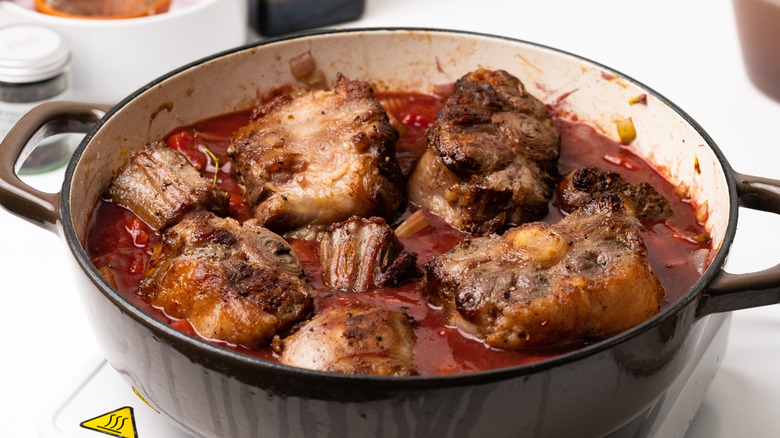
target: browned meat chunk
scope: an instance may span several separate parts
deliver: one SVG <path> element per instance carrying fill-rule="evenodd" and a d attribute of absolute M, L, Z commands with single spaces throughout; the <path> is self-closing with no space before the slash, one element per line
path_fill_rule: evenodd
<path fill-rule="evenodd" d="M 414 321 L 406 314 L 366 304 L 355 304 L 345 307 L 326 311 L 303 325 L 293 334 L 279 343 L 281 350 L 280 363 L 311 369 L 352 374 L 394 375 L 401 376 L 418 374 L 413 364 L 416 336 L 413 327 Z"/>
<path fill-rule="evenodd" d="M 150 226 L 158 230 L 167 227 L 189 212 L 200 209 L 208 209 L 220 215 L 226 215 L 230 196 L 225 191 L 214 186 L 199 173 L 181 153 L 168 147 L 163 143 L 153 143 L 133 155 L 127 163 L 114 178 L 108 188 L 108 192 L 113 201 L 130 209 L 142 220 Z"/>
<path fill-rule="evenodd" d="M 326 285 L 332 288 L 350 291 L 362 292 L 370 289 L 394 286 L 411 279 L 421 277 L 422 272 L 417 265 L 417 255 L 402 250 L 402 245 L 393 231 L 382 218 L 374 217 L 366 219 L 353 216 L 349 220 L 333 225 L 321 240 L 320 253 L 323 270 L 323 278 Z"/>
<path fill-rule="evenodd" d="M 632 204 L 639 220 L 653 219 L 657 220 L 669 217 L 672 212 L 671 206 L 667 199 L 660 194 L 649 184 L 645 182 L 634 184 L 625 181 L 619 173 L 608 171 L 595 167 L 585 167 L 570 172 L 564 177 L 559 186 L 559 191 L 561 202 L 561 208 L 565 211 L 570 212 L 596 198 L 604 193 L 612 193 L 621 195 Z"/>
<path fill-rule="evenodd" d="M 267 345 L 274 336 L 309 316 L 313 308 L 309 284 L 305 279 L 300 261 L 285 240 L 251 220 L 241 225 L 232 218 L 220 219 L 209 212 L 191 213 L 164 233 L 162 242 L 157 246 L 139 290 L 141 294 L 149 298 L 151 304 L 174 318 L 186 318 L 201 336 L 251 348 Z"/>
<path fill-rule="evenodd" d="M 559 156 L 560 138 L 549 112 L 543 103 L 528 93 L 518 79 L 503 70 L 491 71 L 481 69 L 466 75 L 457 81 L 452 96 L 445 102 L 427 136 L 427 148 L 411 173 L 408 185 L 409 200 L 437 214 L 458 229 L 474 233 L 483 233 L 502 230 L 506 225 L 523 223 L 543 217 L 547 211 L 547 203 L 552 194 L 552 172 Z"/>
<path fill-rule="evenodd" d="M 608 337 L 639 324 L 657 313 L 664 291 L 656 275 L 646 259 L 646 249 L 638 219 L 626 210 L 619 196 L 610 193 L 577 210 L 555 225 L 538 222 L 526 224 L 509 230 L 502 236 L 494 235 L 464 241 L 449 252 L 428 263 L 424 291 L 432 302 L 441 304 L 450 323 L 485 340 L 491 346 L 510 349 L 540 348 Z"/>
<path fill-rule="evenodd" d="M 370 85 L 365 82 L 348 80 L 340 75 L 333 91 L 316 90 L 301 95 L 287 103 L 273 106 L 268 113 L 236 132 L 231 140 L 228 151 L 234 160 L 233 175 L 246 186 L 245 198 L 254 209 L 254 216 L 265 226 L 277 232 L 285 232 L 310 226 L 325 228 L 332 223 L 347 220 L 351 215 L 387 217 L 397 210 L 403 199 L 403 180 L 395 155 L 396 132 L 389 123 L 385 111 L 375 99 Z"/>

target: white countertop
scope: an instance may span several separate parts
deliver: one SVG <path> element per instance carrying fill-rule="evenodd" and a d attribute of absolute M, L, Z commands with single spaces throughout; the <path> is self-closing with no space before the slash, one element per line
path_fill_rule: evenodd
<path fill-rule="evenodd" d="M 553 0 L 524 1 L 400 0 L 368 0 L 363 18 L 342 27 L 375 27 L 394 26 L 451 28 L 495 34 L 531 41 L 581 55 L 633 77 L 676 103 L 708 132 L 738 172 L 780 179 L 780 138 L 775 133 L 780 121 L 780 104 L 759 93 L 749 82 L 742 64 L 730 0 L 657 0 L 652 2 Z M 58 238 L 0 209 L 0 286 L 3 296 L 0 329 L 3 335 L 0 382 L 0 436 L 34 437 L 42 407 L 99 354 L 70 276 L 67 246 Z M 780 399 L 780 307 L 770 307 L 734 312 L 727 352 L 687 437 L 767 437 L 780 435 L 780 417 L 776 411 Z M 727 267 L 730 272 L 746 272 L 766 268 L 780 262 L 777 227 L 780 217 L 741 209 L 738 234 Z M 62 176 L 61 171 L 26 179 L 38 187 L 57 192 Z"/>

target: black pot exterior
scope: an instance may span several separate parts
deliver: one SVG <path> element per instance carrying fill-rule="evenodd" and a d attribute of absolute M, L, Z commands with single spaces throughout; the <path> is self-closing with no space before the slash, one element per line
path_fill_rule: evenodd
<path fill-rule="evenodd" d="M 693 355 L 704 324 L 696 320 L 693 302 L 636 335 L 599 352 L 553 366 L 526 367 L 450 377 L 371 378 L 320 373 L 263 362 L 224 351 L 219 354 L 194 342 L 188 335 L 158 331 L 125 312 L 82 272 L 80 287 L 102 349 L 109 363 L 155 408 L 193 436 L 212 437 L 315 437 L 319 436 L 454 437 L 482 436 L 489 431 L 491 436 L 577 437 L 599 437 L 615 432 L 622 436 L 622 428 L 636 418 L 646 418 Z M 630 427 L 647 427 L 647 420 Z"/>

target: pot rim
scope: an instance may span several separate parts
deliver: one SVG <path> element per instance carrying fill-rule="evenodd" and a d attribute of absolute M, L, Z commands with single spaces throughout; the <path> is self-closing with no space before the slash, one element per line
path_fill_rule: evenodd
<path fill-rule="evenodd" d="M 735 175 L 724 155 L 704 129 L 683 110 L 655 90 L 616 70 L 584 57 L 538 43 L 502 36 L 469 31 L 434 28 L 408 27 L 370 27 L 365 28 L 307 31 L 247 44 L 200 59 L 173 70 L 140 88 L 118 103 L 93 126 L 76 149 L 66 169 L 61 195 L 61 218 L 64 237 L 80 267 L 106 298 L 136 321 L 179 350 L 219 359 L 219 369 L 228 371 L 232 367 L 253 368 L 278 375 L 314 378 L 321 382 L 326 381 L 349 386 L 370 384 L 384 389 L 395 390 L 450 387 L 493 382 L 537 373 L 574 362 L 610 349 L 637 336 L 673 317 L 693 301 L 698 301 L 707 286 L 721 270 L 736 233 L 738 202 Z M 77 238 L 71 218 L 70 204 L 71 184 L 76 166 L 88 144 L 103 125 L 121 109 L 141 94 L 165 80 L 181 72 L 221 57 L 245 50 L 290 40 L 336 34 L 382 33 L 409 32 L 459 35 L 502 40 L 537 47 L 590 63 L 641 88 L 661 101 L 693 128 L 703 138 L 718 160 L 725 176 L 729 198 L 729 217 L 723 240 L 709 267 L 688 292 L 658 314 L 638 325 L 617 335 L 567 353 L 527 364 L 484 371 L 446 375 L 397 377 L 391 376 L 353 375 L 305 369 L 268 361 L 219 346 L 199 337 L 187 334 L 160 321 L 136 306 L 111 286 L 95 268 Z"/>

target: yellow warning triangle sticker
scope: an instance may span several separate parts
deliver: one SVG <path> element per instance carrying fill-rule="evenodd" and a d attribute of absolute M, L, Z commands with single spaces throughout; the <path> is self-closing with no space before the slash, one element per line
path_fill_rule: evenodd
<path fill-rule="evenodd" d="M 128 406 L 115 410 L 85 421 L 80 424 L 81 427 L 117 437 L 126 438 L 137 438 L 134 415 L 132 407 Z"/>

